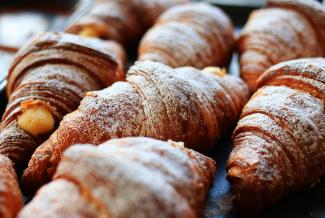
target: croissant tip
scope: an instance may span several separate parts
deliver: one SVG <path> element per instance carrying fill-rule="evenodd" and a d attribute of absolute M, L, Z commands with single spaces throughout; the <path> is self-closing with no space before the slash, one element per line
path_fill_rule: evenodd
<path fill-rule="evenodd" d="M 263 208 L 262 203 L 262 201 L 258 198 L 258 194 L 256 192 L 256 183 L 244 175 L 239 174 L 234 172 L 238 170 L 237 168 L 231 168 L 228 170 L 227 179 L 231 185 L 231 189 L 233 196 L 234 194 L 233 201 L 234 207 L 236 212 L 241 215 L 246 216 L 257 213 L 259 211 Z"/>

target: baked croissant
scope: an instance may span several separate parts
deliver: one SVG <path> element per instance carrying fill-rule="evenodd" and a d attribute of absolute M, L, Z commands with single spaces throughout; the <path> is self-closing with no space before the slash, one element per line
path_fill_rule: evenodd
<path fill-rule="evenodd" d="M 228 16 L 220 9 L 204 3 L 193 3 L 191 4 L 176 6 L 168 10 L 160 16 L 155 25 L 148 31 L 140 42 L 139 51 L 139 60 L 150 60 L 162 63 L 172 67 L 192 66 L 200 69 L 204 67 L 217 65 L 218 66 L 226 65 L 230 60 L 235 43 L 232 23 Z"/>
<path fill-rule="evenodd" d="M 106 87 L 114 82 L 125 78 L 123 67 L 125 60 L 125 56 L 121 47 L 117 44 L 113 42 L 103 42 L 99 40 L 81 39 L 74 35 L 59 33 L 46 33 L 36 37 L 32 41 L 19 51 L 9 71 L 7 89 L 7 94 L 9 98 L 9 102 L 1 122 L 0 145 L 0 153 L 9 157 L 14 162 L 15 167 L 22 168 L 26 166 L 31 155 L 35 148 L 45 140 L 53 131 L 64 115 L 76 109 L 84 95 L 84 93 L 90 90 L 97 90 Z"/>
<path fill-rule="evenodd" d="M 23 197 L 19 188 L 19 187 L 16 174 L 14 168 L 13 169 L 13 164 L 10 159 L 3 155 L 0 155 L 0 203 L 1 201 L 0 208 L 0 217 L 3 218 L 15 218 L 20 209 L 22 208 L 23 204 Z"/>
<path fill-rule="evenodd" d="M 244 108 L 239 122 L 234 134 L 234 147 L 228 162 L 228 177 L 235 195 L 234 204 L 241 213 L 252 213 L 258 211 L 288 194 L 302 189 L 317 181 L 325 172 L 325 58 L 316 59 L 299 59 L 282 63 L 272 67 L 264 73 L 258 81 L 259 88 Z"/>
<path fill-rule="evenodd" d="M 42 187 L 31 202 L 21 212 L 18 217 L 22 218 L 37 217 L 128 217 L 132 218 L 143 217 L 180 217 L 199 217 L 203 208 L 207 192 L 212 184 L 216 171 L 215 161 L 193 150 L 184 148 L 183 144 L 170 141 L 166 142 L 148 138 L 135 137 L 131 138 L 113 139 L 96 147 L 89 145 L 79 145 L 73 146 L 64 152 L 63 159 L 60 163 L 52 182 Z"/>
<path fill-rule="evenodd" d="M 248 98 L 248 90 L 245 84 L 238 78 L 226 75 L 222 77 L 209 73 L 203 73 L 199 70 L 192 68 L 180 68 L 175 70 L 159 63 L 144 61 L 136 64 L 130 68 L 125 82 L 118 82 L 103 90 L 88 93 L 77 110 L 64 117 L 58 129 L 52 136 L 35 151 L 23 176 L 24 189 L 32 192 L 50 179 L 54 173 L 63 151 L 73 144 L 84 143 L 99 144 L 112 138 L 118 138 L 132 136 L 144 136 L 164 140 L 184 141 L 187 146 L 196 150 L 204 152 L 211 150 L 217 141 L 236 121 L 243 106 Z"/>
<path fill-rule="evenodd" d="M 152 25 L 160 14 L 168 8 L 178 4 L 190 2 L 190 0 L 127 0 L 129 1 L 121 0 L 108 0 L 104 1 L 98 1 L 94 7 L 89 13 L 89 14 L 67 28 L 66 32 L 92 37 L 115 40 L 125 46 L 131 46 L 136 44 L 145 31 Z"/>
<path fill-rule="evenodd" d="M 250 16 L 239 39 L 238 44 L 240 56 L 240 61 L 241 75 L 252 91 L 256 90 L 256 81 L 261 74 L 271 66 L 280 62 L 303 57 L 317 57 L 325 55 L 325 8 L 320 3 L 313 0 L 269 0 L 267 8 L 256 10 Z"/>

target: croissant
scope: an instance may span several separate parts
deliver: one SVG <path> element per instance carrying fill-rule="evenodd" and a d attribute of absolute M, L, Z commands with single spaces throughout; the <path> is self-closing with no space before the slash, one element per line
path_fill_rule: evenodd
<path fill-rule="evenodd" d="M 258 81 L 258 89 L 244 108 L 239 122 L 234 133 L 234 148 L 228 161 L 228 177 L 235 195 L 234 205 L 242 213 L 252 213 L 260 210 L 288 194 L 302 189 L 317 181 L 325 172 L 325 62 L 325 58 L 317 58 L 313 59 L 299 59 L 278 64 L 272 67 L 264 73 Z"/>
<path fill-rule="evenodd" d="M 319 3 L 313 0 L 269 0 L 267 8 L 257 10 L 252 13 L 239 38 L 238 43 L 240 58 L 240 63 L 241 75 L 252 91 L 256 90 L 256 81 L 261 74 L 271 66 L 280 62 L 305 57 L 317 57 L 325 55 L 325 8 Z"/>
<path fill-rule="evenodd" d="M 68 27 L 66 31 L 72 33 L 91 37 L 95 37 L 114 40 L 127 47 L 134 45 L 148 28 L 152 25 L 160 14 L 168 8 L 178 4 L 183 4 L 191 1 L 189 0 L 127 0 L 129 1 L 121 0 L 108 0 L 104 1 L 98 1 L 92 10 L 84 17 L 75 23 Z"/>
<path fill-rule="evenodd" d="M 171 141 L 165 142 L 149 138 L 134 137 L 130 138 L 114 139 L 95 147 L 90 145 L 79 145 L 73 146 L 64 152 L 63 159 L 59 165 L 52 182 L 42 187 L 31 202 L 21 212 L 18 217 L 73 217 L 77 215 L 81 217 L 130 217 L 134 218 L 141 217 L 180 217 L 199 217 L 203 208 L 207 192 L 212 184 L 216 171 L 215 161 L 193 150 L 184 148 L 183 143 L 178 143 Z"/>
<path fill-rule="evenodd" d="M 180 68 L 175 70 L 162 64 L 149 61 L 144 61 L 136 64 L 129 69 L 126 82 L 117 82 L 104 90 L 93 92 L 89 92 L 82 102 L 78 109 L 64 118 L 56 132 L 35 151 L 23 176 L 24 188 L 30 192 L 34 191 L 41 185 L 50 180 L 61 158 L 62 152 L 72 144 L 83 143 L 99 144 L 112 138 L 118 138 L 132 136 L 144 136 L 164 140 L 172 139 L 178 141 L 184 141 L 186 145 L 198 151 L 208 152 L 216 142 L 236 121 L 243 106 L 248 98 L 248 90 L 245 84 L 238 78 L 231 76 L 218 76 L 208 72 L 204 73 L 194 68 Z"/>
<path fill-rule="evenodd" d="M 9 157 L 14 163 L 16 168 L 25 168 L 31 155 L 37 146 L 41 144 L 53 131 L 64 115 L 76 109 L 87 91 L 101 89 L 111 84 L 115 81 L 124 79 L 125 75 L 123 69 L 125 58 L 122 48 L 117 44 L 113 42 L 104 42 L 92 39 L 81 39 L 74 35 L 59 33 L 46 33 L 36 37 L 28 44 L 19 51 L 9 71 L 7 89 L 7 94 L 9 97 L 9 103 L 3 116 L 1 124 L 0 141 L 0 153 Z"/>
<path fill-rule="evenodd" d="M 13 167 L 13 164 L 10 159 L 3 155 L 0 155 L 0 203 L 1 201 L 0 208 L 0 217 L 3 218 L 15 218 L 19 210 L 22 208 L 23 204 L 23 198 L 18 184 L 17 177 L 15 171 Z"/>
<path fill-rule="evenodd" d="M 139 50 L 139 60 L 147 60 L 156 61 L 172 67 L 192 66 L 200 69 L 204 67 L 217 65 L 220 66 L 226 65 L 230 60 L 235 43 L 232 23 L 228 16 L 220 9 L 204 3 L 194 3 L 184 5 L 176 6 L 168 10 L 161 15 L 154 26 L 145 34 L 140 43 Z"/>

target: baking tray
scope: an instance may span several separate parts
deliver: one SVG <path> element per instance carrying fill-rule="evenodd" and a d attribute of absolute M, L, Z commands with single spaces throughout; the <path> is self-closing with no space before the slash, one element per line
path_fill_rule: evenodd
<path fill-rule="evenodd" d="M 325 178 L 321 178 L 320 182 L 314 187 L 288 196 L 260 213 L 253 216 L 254 217 L 268 218 L 275 217 L 279 218 L 298 217 L 296 218 L 305 217 L 316 218 L 325 217 Z M 231 203 L 232 197 L 230 186 L 226 179 L 226 172 L 225 168 L 227 159 L 231 150 L 231 133 L 229 133 L 218 143 L 212 156 L 216 161 L 218 169 L 216 177 L 212 188 L 209 193 L 204 210 L 203 215 L 204 218 L 234 218 L 239 217 L 234 211 Z M 250 12 L 254 8 L 219 5 L 221 6 L 232 19 L 236 27 L 238 33 L 246 21 L 246 20 Z M 0 83 L 0 115 L 2 114 L 6 104 L 5 83 Z M 234 54 L 232 61 L 229 67 L 229 73 L 236 75 L 239 75 L 239 70 L 237 54 Z"/>

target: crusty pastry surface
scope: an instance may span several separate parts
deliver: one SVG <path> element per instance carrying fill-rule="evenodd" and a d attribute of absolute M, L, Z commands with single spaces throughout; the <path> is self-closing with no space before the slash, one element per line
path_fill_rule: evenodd
<path fill-rule="evenodd" d="M 272 67 L 263 74 L 258 82 L 259 88 L 244 108 L 239 122 L 234 133 L 234 148 L 228 161 L 228 172 L 227 176 L 232 186 L 235 196 L 235 205 L 241 213 L 252 213 L 260 210 L 290 193 L 301 190 L 316 182 L 325 171 L 325 58 L 320 58 L 300 59 L 281 63 Z"/>
<path fill-rule="evenodd" d="M 131 138 L 114 139 L 106 142 L 97 147 L 88 145 L 76 145 L 68 149 L 65 153 L 52 182 L 42 187 L 31 202 L 20 213 L 19 218 L 40 217 L 108 217 L 112 218 L 123 217 L 137 218 L 144 217 L 175 218 L 192 217 L 200 217 L 207 193 L 212 183 L 216 170 L 215 161 L 197 152 L 183 147 L 183 144 L 170 141 L 165 142 L 148 138 L 135 137 Z"/>
<path fill-rule="evenodd" d="M 41 185 L 50 180 L 62 155 L 63 151 L 72 144 L 83 143 L 99 144 L 109 139 L 133 136 L 144 136 L 164 140 L 184 141 L 185 145 L 196 150 L 203 152 L 209 152 L 225 132 L 235 125 L 240 112 L 249 95 L 247 87 L 239 78 L 227 75 L 223 77 L 203 72 L 194 68 L 189 67 L 173 69 L 162 64 L 149 61 L 145 61 L 137 63 L 129 69 L 126 82 L 118 82 L 103 90 L 88 93 L 77 110 L 65 116 L 58 129 L 52 136 L 35 151 L 23 176 L 25 190 L 35 190 Z"/>

